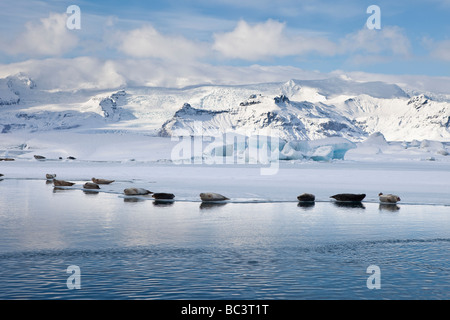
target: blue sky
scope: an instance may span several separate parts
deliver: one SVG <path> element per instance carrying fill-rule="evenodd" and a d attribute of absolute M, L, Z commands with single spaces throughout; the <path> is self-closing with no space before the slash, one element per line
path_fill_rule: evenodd
<path fill-rule="evenodd" d="M 12 2 L 1 0 L 0 5 L 0 39 L 2 43 L 0 50 L 0 75 L 21 69 L 37 72 L 37 68 L 45 68 L 45 62 L 53 60 L 64 66 L 63 61 L 74 68 L 74 60 L 79 66 L 77 73 L 88 73 L 81 62 L 94 61 L 112 69 L 107 71 L 123 78 L 120 70 L 126 61 L 128 68 L 139 62 L 158 67 L 171 66 L 171 72 L 181 72 L 176 77 L 185 79 L 189 73 L 202 68 L 249 68 L 253 66 L 296 68 L 300 70 L 328 73 L 333 71 L 436 76 L 447 76 L 450 68 L 450 0 L 374 1 L 347 0 L 343 1 L 254 0 L 138 1 L 101 0 L 97 1 L 58 1 L 16 0 Z M 66 12 L 67 6 L 76 4 L 81 8 L 81 30 L 68 30 L 64 25 L 69 16 Z M 381 30 L 369 30 L 365 24 L 370 15 L 366 11 L 370 5 L 378 5 L 381 11 Z M 145 77 L 136 73 L 136 79 Z"/>

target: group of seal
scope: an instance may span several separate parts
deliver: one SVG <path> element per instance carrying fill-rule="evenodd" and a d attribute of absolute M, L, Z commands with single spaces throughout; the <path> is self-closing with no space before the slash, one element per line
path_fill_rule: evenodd
<path fill-rule="evenodd" d="M 142 188 L 127 188 L 123 191 L 125 195 L 131 196 L 144 195 L 149 195 L 151 194 L 154 199 L 159 200 L 173 200 L 175 197 L 175 195 L 171 193 L 155 193 L 146 189 Z M 101 179 L 95 178 L 90 179 L 93 182 L 87 182 L 83 185 L 83 189 L 90 190 L 96 190 L 100 189 L 100 185 L 108 185 L 116 181 L 114 180 Z M 76 183 L 63 180 L 56 180 L 56 174 L 46 174 L 47 181 L 52 181 L 55 187 L 72 187 Z"/>
<path fill-rule="evenodd" d="M 173 200 L 176 196 L 171 193 L 155 193 L 149 190 L 142 188 L 127 188 L 123 191 L 125 195 L 129 196 L 152 195 L 153 198 L 157 200 Z M 329 197 L 334 199 L 338 202 L 357 203 L 362 201 L 366 196 L 366 194 L 340 193 Z M 221 202 L 229 200 L 229 198 L 218 193 L 208 192 L 200 193 L 200 199 L 204 202 Z M 108 185 L 116 181 L 114 180 L 91 178 L 92 182 L 87 182 L 83 185 L 83 189 L 87 189 L 91 190 L 100 189 L 100 185 Z M 69 187 L 75 185 L 75 183 L 56 179 L 56 174 L 46 174 L 46 179 L 49 181 L 53 181 L 54 187 L 61 187 L 59 186 Z M 381 203 L 390 204 L 394 204 L 402 200 L 396 195 L 379 193 L 379 199 Z M 303 193 L 296 198 L 301 203 L 311 203 L 315 202 L 315 195 L 310 193 Z M 0 174 L 0 179 L 4 175 Z"/>
<path fill-rule="evenodd" d="M 91 178 L 92 182 L 87 182 L 83 185 L 83 189 L 92 190 L 96 190 L 100 189 L 100 184 L 107 185 L 105 184 L 110 184 L 114 182 L 114 180 L 109 180 L 103 179 Z M 47 181 L 53 181 L 54 186 L 57 187 L 70 187 L 76 184 L 76 183 L 63 180 L 60 180 L 56 179 L 57 174 L 46 174 L 46 177 Z"/>
<path fill-rule="evenodd" d="M 34 155 L 34 159 L 38 160 L 39 161 L 44 161 L 48 159 L 44 156 L 40 155 Z M 69 156 L 65 159 L 70 160 L 76 160 L 76 158 L 72 156 Z M 64 158 L 60 157 L 57 159 L 61 160 Z"/>
<path fill-rule="evenodd" d="M 334 199 L 338 202 L 347 202 L 354 203 L 361 202 L 366 196 L 366 194 L 340 193 L 342 194 L 336 194 L 330 197 Z M 387 194 L 379 193 L 379 199 L 381 203 L 396 203 L 401 200 L 399 196 L 391 194 Z M 305 193 L 298 196 L 297 198 L 299 202 L 315 202 L 315 196 L 309 193 Z"/>

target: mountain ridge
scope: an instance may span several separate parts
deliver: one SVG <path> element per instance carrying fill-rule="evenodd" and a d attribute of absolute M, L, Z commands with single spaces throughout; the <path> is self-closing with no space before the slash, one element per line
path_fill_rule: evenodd
<path fill-rule="evenodd" d="M 428 93 L 419 93 L 415 95 L 397 85 L 378 81 L 364 82 L 338 77 L 316 80 L 304 80 L 292 79 L 283 83 L 260 83 L 244 85 L 200 85 L 183 88 L 129 87 L 119 89 L 69 92 L 40 90 L 38 84 L 24 74 L 0 79 L 0 132 L 9 133 L 17 131 L 86 130 L 101 132 L 128 131 L 153 135 L 171 136 L 177 129 L 192 133 L 194 122 L 199 122 L 210 131 L 223 132 L 231 130 L 245 132 L 252 132 L 267 129 L 281 132 L 282 138 L 288 140 L 313 140 L 328 137 L 342 137 L 354 141 L 361 141 L 375 132 L 382 132 L 388 140 L 409 141 L 416 139 L 450 141 L 450 101 L 436 98 Z"/>

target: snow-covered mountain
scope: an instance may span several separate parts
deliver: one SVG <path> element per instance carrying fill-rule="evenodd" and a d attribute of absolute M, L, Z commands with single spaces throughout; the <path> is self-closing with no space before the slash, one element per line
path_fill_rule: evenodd
<path fill-rule="evenodd" d="M 408 90 L 397 85 L 379 82 L 358 82 L 343 78 L 332 78 L 321 80 L 290 80 L 284 83 L 270 83 L 229 86 L 202 85 L 184 88 L 129 87 L 107 91 L 84 90 L 67 92 L 41 90 L 38 83 L 21 74 L 0 79 L 0 132 L 6 134 L 17 131 L 75 130 L 79 132 L 114 132 L 129 131 L 153 135 L 170 136 L 180 130 L 194 135 L 200 122 L 203 130 L 211 132 L 241 131 L 247 133 L 266 129 L 277 130 L 285 140 L 312 140 L 330 137 L 341 137 L 360 142 L 375 132 L 380 132 L 389 140 L 409 141 L 426 139 L 431 140 L 450 141 L 450 101 L 428 93 L 411 95 Z"/>

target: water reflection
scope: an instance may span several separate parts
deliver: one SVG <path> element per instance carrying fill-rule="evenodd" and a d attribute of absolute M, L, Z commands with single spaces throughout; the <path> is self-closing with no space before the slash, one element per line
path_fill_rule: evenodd
<path fill-rule="evenodd" d="M 54 187 L 53 189 L 53 193 L 58 193 L 67 191 L 71 190 L 75 190 L 76 189 L 71 189 L 60 187 Z"/>
<path fill-rule="evenodd" d="M 124 200 L 125 203 L 134 203 L 146 201 L 146 200 L 140 198 L 132 197 L 125 197 Z"/>
<path fill-rule="evenodd" d="M 351 208 L 360 209 L 365 209 L 366 207 L 364 206 L 362 202 L 333 202 L 335 206 L 342 208 L 346 208 L 353 209 Z"/>
<path fill-rule="evenodd" d="M 89 190 L 83 190 L 83 193 L 87 195 L 98 195 L 99 193 L 99 191 Z"/>
<path fill-rule="evenodd" d="M 315 202 L 299 202 L 297 206 L 304 209 L 305 210 L 312 210 L 315 206 Z"/>
<path fill-rule="evenodd" d="M 205 209 L 207 210 L 222 207 L 224 206 L 228 203 L 214 203 L 202 202 L 200 205 L 200 209 L 204 210 Z"/>
<path fill-rule="evenodd" d="M 169 207 L 173 206 L 174 202 L 175 201 L 165 200 L 155 200 L 154 202 L 153 200 L 153 205 L 157 207 Z"/>
<path fill-rule="evenodd" d="M 395 212 L 401 209 L 400 208 L 397 204 L 392 204 L 380 203 L 379 208 L 380 211 L 386 211 Z"/>

